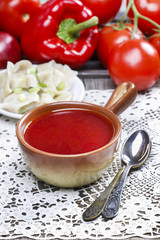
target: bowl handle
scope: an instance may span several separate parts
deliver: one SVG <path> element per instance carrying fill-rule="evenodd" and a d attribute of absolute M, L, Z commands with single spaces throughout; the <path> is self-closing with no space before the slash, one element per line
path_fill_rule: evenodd
<path fill-rule="evenodd" d="M 110 110 L 117 115 L 121 114 L 121 113 L 129 107 L 134 101 L 137 95 L 137 90 L 135 86 L 132 82 L 125 82 L 116 87 L 116 88 L 109 99 L 105 107 L 106 108 Z"/>

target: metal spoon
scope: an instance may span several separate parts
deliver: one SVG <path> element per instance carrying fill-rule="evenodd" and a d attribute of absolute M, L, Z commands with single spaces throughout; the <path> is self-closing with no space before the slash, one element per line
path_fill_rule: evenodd
<path fill-rule="evenodd" d="M 130 169 L 132 168 L 130 167 L 137 167 L 143 164 L 143 162 L 147 159 L 150 152 L 151 147 L 151 143 L 148 135 L 145 131 L 141 130 L 134 132 L 128 139 L 125 143 L 123 149 L 122 153 L 122 157 L 125 162 L 127 162 L 127 164 L 126 168 L 121 168 L 111 183 L 91 205 L 90 207 L 86 209 L 82 216 L 84 221 L 90 221 L 96 219 L 102 212 L 103 210 L 103 216 L 107 218 L 108 210 L 110 213 L 111 206 L 112 201 L 111 200 L 110 195 L 115 186 L 117 189 L 119 185 L 119 181 L 120 179 L 120 183 L 124 182 Z M 119 206 L 118 202 L 114 200 L 114 213 L 118 212 Z M 105 205 L 109 199 L 110 204 Z M 124 185 L 124 183 L 121 186 L 121 192 Z M 120 197 L 118 197 L 119 201 L 120 204 Z M 128 162 L 129 158 L 130 159 L 132 160 Z M 108 209 L 108 205 L 110 206 Z"/>
<path fill-rule="evenodd" d="M 102 216 L 106 218 L 106 219 L 110 219 L 114 217 L 118 214 L 122 192 L 126 181 L 127 176 L 131 168 L 136 168 L 142 165 L 147 159 L 149 155 L 151 148 L 151 143 L 148 133 L 143 130 L 138 130 L 131 135 L 125 143 L 123 147 L 122 156 L 122 160 L 126 165 L 126 166 L 122 174 L 115 185 L 114 189 L 111 193 L 109 198 L 102 212 Z"/>

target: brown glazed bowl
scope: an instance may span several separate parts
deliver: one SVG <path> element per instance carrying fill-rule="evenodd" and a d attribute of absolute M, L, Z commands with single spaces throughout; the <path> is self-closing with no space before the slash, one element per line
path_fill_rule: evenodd
<path fill-rule="evenodd" d="M 16 132 L 19 143 L 23 157 L 26 163 L 30 170 L 36 177 L 45 182 L 55 186 L 71 188 L 72 187 L 78 187 L 86 185 L 91 183 L 98 179 L 101 175 L 107 168 L 113 160 L 118 147 L 121 133 L 121 122 L 117 116 L 127 108 L 135 99 L 137 95 L 137 91 L 133 83 L 127 82 L 123 83 L 117 87 L 111 96 L 108 102 L 104 107 L 93 104 L 82 102 L 59 102 L 46 104 L 39 107 L 33 109 L 25 114 L 19 121 L 17 125 Z M 102 147 L 96 150 L 79 154 L 67 155 L 55 154 L 42 151 L 31 146 L 26 142 L 24 136 L 25 130 L 30 122 L 35 118 L 49 111 L 53 111 L 59 109 L 68 109 L 66 108 L 72 109 L 76 108 L 81 109 L 88 109 L 92 111 L 96 111 L 101 114 L 105 115 L 112 122 L 114 130 L 114 135 L 110 142 Z"/>

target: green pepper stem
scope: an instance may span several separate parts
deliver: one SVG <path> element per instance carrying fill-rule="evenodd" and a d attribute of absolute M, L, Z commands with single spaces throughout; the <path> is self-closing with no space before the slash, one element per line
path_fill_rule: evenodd
<path fill-rule="evenodd" d="M 61 39 L 68 44 L 72 43 L 79 38 L 80 34 L 80 30 L 81 31 L 87 28 L 97 25 L 99 20 L 98 19 L 96 16 L 94 17 L 93 17 L 88 20 L 78 24 L 76 23 L 75 19 L 70 19 L 70 18 L 62 20 L 59 26 L 59 28 L 56 35 Z"/>
<path fill-rule="evenodd" d="M 83 30 L 89 28 L 98 24 L 99 22 L 99 21 L 98 17 L 95 16 L 91 18 L 90 19 L 83 22 L 75 25 L 68 28 L 68 34 L 74 35 L 74 34 L 78 33 Z"/>

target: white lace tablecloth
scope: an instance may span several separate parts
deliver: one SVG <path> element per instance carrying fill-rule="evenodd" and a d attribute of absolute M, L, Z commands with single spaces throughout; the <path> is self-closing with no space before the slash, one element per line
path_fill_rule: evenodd
<path fill-rule="evenodd" d="M 96 182 L 88 186 L 77 189 L 63 189 L 48 185 L 40 181 L 29 171 L 24 162 L 19 149 L 15 133 L 15 128 L 17 120 L 0 115 L 0 239 L 12 239 L 24 236 L 36 239 L 102 239 L 106 238 L 115 239 L 122 239 L 137 236 L 150 239 L 160 237 L 160 86 L 157 86 L 149 90 L 139 94 L 136 100 L 125 112 L 120 115 L 120 119 L 122 124 L 122 132 L 119 150 L 113 162 L 108 171 Z M 111 181 L 121 166 L 121 161 L 119 155 L 122 143 L 135 129 L 145 129 L 149 133 L 152 140 L 152 150 L 150 156 L 144 165 L 140 168 L 131 172 L 128 177 L 127 181 L 122 197 L 121 205 L 118 216 L 112 220 L 106 221 L 101 216 L 92 222 L 84 222 L 82 219 L 82 213 L 104 189 Z M 96 90 L 86 91 L 85 97 L 84 101 L 90 102 L 104 106 L 113 91 L 112 89 L 102 91 Z"/>

